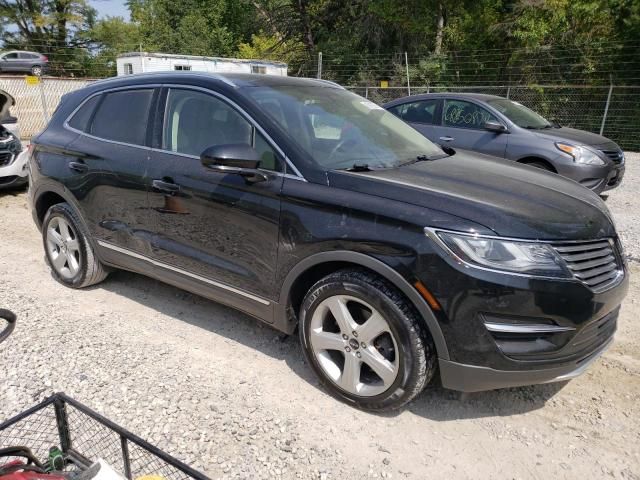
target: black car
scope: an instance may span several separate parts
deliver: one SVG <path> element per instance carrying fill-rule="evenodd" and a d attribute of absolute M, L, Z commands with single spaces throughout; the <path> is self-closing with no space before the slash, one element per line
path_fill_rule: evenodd
<path fill-rule="evenodd" d="M 65 96 L 47 128 L 32 141 L 30 197 L 34 219 L 42 233 L 46 256 L 56 280 L 75 289 L 101 282 L 114 267 L 144 274 L 237 308 L 291 335 L 297 328 L 309 363 L 332 394 L 365 409 L 387 409 L 407 403 L 437 376 L 446 388 L 471 391 L 563 380 L 580 374 L 611 342 L 628 282 L 619 239 L 607 209 L 597 195 L 562 177 L 518 164 L 507 164 L 466 153 L 449 155 L 386 110 L 331 83 L 317 80 L 269 76 L 183 73 L 136 75 L 97 82 Z"/>
<path fill-rule="evenodd" d="M 561 126 L 546 119 L 518 102 L 498 96 L 470 93 L 434 93 L 406 97 L 387 103 L 384 107 L 407 122 L 432 141 L 458 149 L 466 149 L 525 164 L 560 174 L 575 181 L 599 194 L 619 186 L 622 181 L 625 170 L 625 156 L 620 147 L 612 140 L 590 132 Z"/>

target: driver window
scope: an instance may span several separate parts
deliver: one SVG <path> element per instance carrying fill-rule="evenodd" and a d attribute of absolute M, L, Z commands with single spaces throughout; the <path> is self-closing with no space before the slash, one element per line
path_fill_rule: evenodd
<path fill-rule="evenodd" d="M 259 132 L 255 131 L 251 124 L 230 106 L 223 101 L 206 93 L 192 90 L 172 89 L 168 93 L 162 148 L 173 152 L 198 156 L 208 147 L 227 144 L 242 144 L 254 146 L 262 158 L 260 168 L 277 171 L 281 171 L 281 164 L 273 150 Z"/>
<path fill-rule="evenodd" d="M 485 123 L 490 121 L 495 122 L 499 122 L 497 118 L 485 109 L 471 102 L 460 100 L 446 100 L 444 111 L 444 125 L 451 127 L 475 129 L 483 129 Z"/>

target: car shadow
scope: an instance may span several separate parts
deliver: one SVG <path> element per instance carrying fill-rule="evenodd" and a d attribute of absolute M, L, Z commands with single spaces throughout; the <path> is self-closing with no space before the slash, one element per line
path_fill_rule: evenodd
<path fill-rule="evenodd" d="M 105 282 L 90 288 L 95 289 L 101 288 L 125 297 L 166 315 L 234 341 L 278 360 L 284 360 L 294 373 L 319 390 L 326 394 L 314 373 L 306 363 L 296 334 L 288 336 L 243 313 L 215 302 L 139 274 L 117 270 L 111 274 Z M 567 382 L 523 387 L 464 394 L 442 388 L 437 383 L 426 388 L 410 405 L 396 411 L 376 414 L 385 417 L 394 417 L 405 411 L 436 421 L 445 421 L 520 414 L 540 409 L 565 386 Z"/>
<path fill-rule="evenodd" d="M 14 197 L 20 196 L 25 194 L 27 190 L 27 186 L 25 185 L 13 186 L 5 187 L 0 184 L 0 198 L 5 197 L 13 196 Z"/>

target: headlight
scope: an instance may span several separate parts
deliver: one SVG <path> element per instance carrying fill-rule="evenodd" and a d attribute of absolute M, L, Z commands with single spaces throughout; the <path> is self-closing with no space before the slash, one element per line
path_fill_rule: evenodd
<path fill-rule="evenodd" d="M 571 274 L 564 265 L 563 261 L 551 246 L 547 244 L 512 240 L 505 240 L 493 238 L 438 231 L 437 235 L 447 249 L 463 262 L 472 266 L 487 268 L 500 271 L 546 277 L 571 278 Z"/>
<path fill-rule="evenodd" d="M 577 146 L 561 143 L 555 143 L 556 147 L 560 150 L 572 156 L 577 164 L 578 163 L 588 165 L 605 165 L 606 162 L 592 150 L 585 146 Z"/>

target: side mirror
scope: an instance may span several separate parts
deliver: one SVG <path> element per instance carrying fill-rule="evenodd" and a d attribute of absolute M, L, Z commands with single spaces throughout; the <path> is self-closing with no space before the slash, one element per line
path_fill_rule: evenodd
<path fill-rule="evenodd" d="M 483 126 L 485 130 L 490 131 L 496 133 L 504 133 L 508 132 L 507 128 L 502 124 L 497 122 L 490 121 L 486 122 L 485 122 Z"/>
<path fill-rule="evenodd" d="M 204 150 L 200 156 L 202 165 L 209 169 L 222 173 L 242 175 L 248 181 L 255 182 L 268 180 L 268 176 L 265 172 L 258 170 L 261 158 L 258 153 L 253 147 L 243 144 L 226 144 L 209 147 Z"/>

